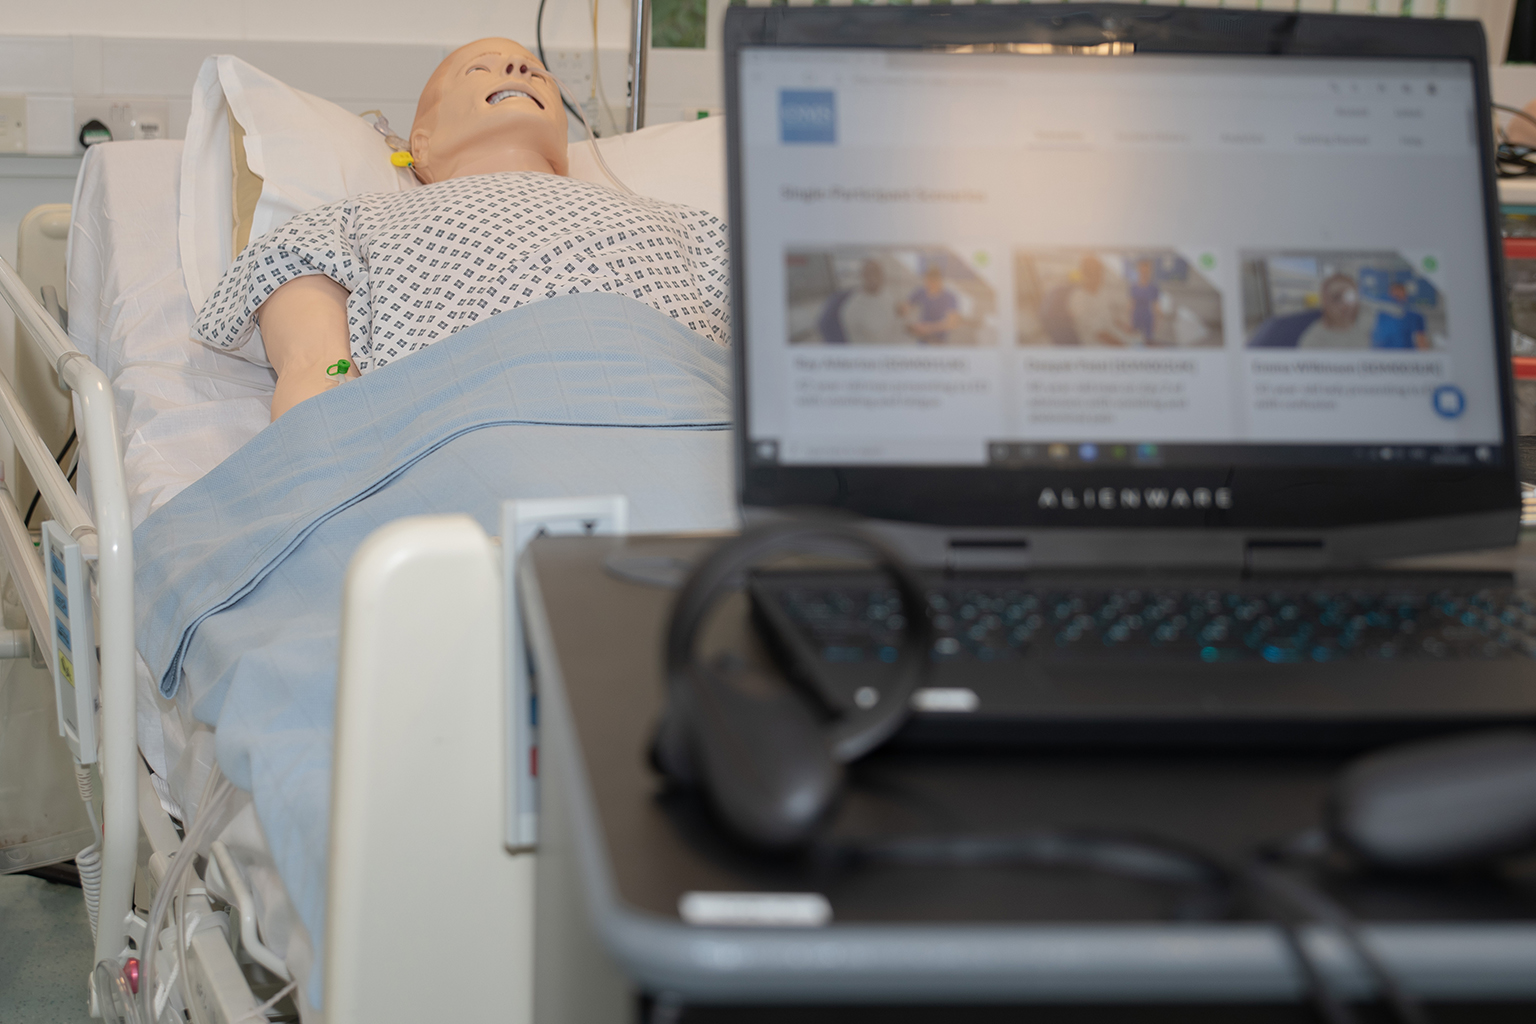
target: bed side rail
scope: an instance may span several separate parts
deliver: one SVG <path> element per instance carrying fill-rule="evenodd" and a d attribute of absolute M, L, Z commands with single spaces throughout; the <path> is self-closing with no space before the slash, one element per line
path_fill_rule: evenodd
<path fill-rule="evenodd" d="M 94 962 L 118 956 L 126 942 L 125 922 L 131 910 L 138 830 L 137 802 L 132 531 L 113 395 L 107 376 L 70 342 L 66 334 L 27 289 L 11 265 L 0 258 L 0 292 L 24 330 L 57 372 L 60 383 L 79 399 L 80 414 L 76 429 L 91 472 L 95 519 L 78 498 L 4 375 L 0 373 L 0 422 L 11 437 L 55 519 L 96 559 L 99 630 L 101 718 L 99 764 L 102 777 L 104 810 L 101 899 Z M 10 567 L 34 634 L 49 636 L 50 616 L 43 566 L 13 502 L 0 501 L 0 549 Z"/>

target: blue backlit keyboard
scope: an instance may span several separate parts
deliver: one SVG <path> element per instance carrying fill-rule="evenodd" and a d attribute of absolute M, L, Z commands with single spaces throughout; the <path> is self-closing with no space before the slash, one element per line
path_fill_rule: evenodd
<path fill-rule="evenodd" d="M 932 650 L 933 660 L 994 662 L 1027 657 L 1146 656 L 1210 662 L 1324 663 L 1343 660 L 1442 659 L 1493 659 L 1536 656 L 1536 593 L 1504 587 L 1477 588 L 1407 587 L 1397 583 L 1320 588 L 1303 584 L 1223 588 L 1160 586 L 1147 588 L 1038 585 L 1020 581 L 967 582 L 963 585 L 936 584 L 929 594 L 929 609 L 937 635 Z M 846 664 L 894 661 L 903 620 L 899 598 L 891 588 L 830 581 L 821 585 L 804 577 L 755 587 L 757 600 L 769 600 L 824 662 Z"/>

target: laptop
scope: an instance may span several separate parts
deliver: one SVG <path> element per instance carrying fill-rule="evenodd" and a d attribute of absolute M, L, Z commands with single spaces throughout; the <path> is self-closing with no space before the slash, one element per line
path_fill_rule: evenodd
<path fill-rule="evenodd" d="M 1033 743 L 1361 743 L 1536 717 L 1536 600 L 1507 575 L 1382 568 L 1387 559 L 1514 544 L 1519 508 L 1484 34 L 1476 23 L 1070 3 L 1063 5 L 730 8 L 725 25 L 739 496 L 748 518 L 807 509 L 861 518 L 928 573 L 938 641 L 908 736 Z M 753 597 L 788 667 L 835 711 L 887 670 L 902 610 L 880 580 L 855 573 L 760 573 Z"/>

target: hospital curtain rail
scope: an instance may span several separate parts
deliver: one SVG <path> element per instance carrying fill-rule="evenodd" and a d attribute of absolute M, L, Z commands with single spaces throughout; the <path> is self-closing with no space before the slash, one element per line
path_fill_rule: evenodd
<path fill-rule="evenodd" d="M 19 401 L 10 381 L 0 373 L 0 422 L 11 437 L 54 518 L 96 562 L 99 623 L 101 725 L 98 760 L 103 786 L 102 888 L 93 964 L 119 955 L 126 942 L 135 871 L 139 827 L 134 672 L 134 614 L 132 530 L 113 394 L 107 376 L 73 345 L 56 322 L 31 295 L 10 264 L 0 258 L 0 291 L 19 323 L 57 373 L 61 385 L 71 391 L 79 401 L 78 431 L 91 474 L 94 518 L 87 512 Z M 0 551 L 10 569 L 35 636 L 48 637 L 51 619 L 43 563 L 13 502 L 0 499 Z"/>

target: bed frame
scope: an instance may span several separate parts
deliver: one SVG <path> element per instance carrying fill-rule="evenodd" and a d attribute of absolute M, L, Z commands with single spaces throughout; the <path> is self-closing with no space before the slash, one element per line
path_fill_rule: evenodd
<path fill-rule="evenodd" d="M 349 568 L 344 600 L 334 748 L 326 920 L 324 943 L 324 1012 L 305 1006 L 307 1020 L 415 1022 L 451 1012 L 456 1019 L 495 1019 L 521 1024 L 532 1017 L 532 812 L 516 781 L 532 740 L 507 693 L 520 693 L 522 659 L 507 659 L 508 648 L 521 647 L 511 587 L 519 539 L 509 535 L 507 550 L 466 516 L 407 519 L 384 528 L 367 541 Z M 100 775 L 103 829 L 95 964 L 143 947 L 147 909 L 181 840 L 162 807 L 137 746 L 133 537 L 111 381 L 71 341 L 10 265 L 0 258 L 0 295 L 16 314 L 18 350 L 27 338 L 76 404 L 80 445 L 90 469 L 94 507 L 87 511 L 57 463 L 36 420 L 48 420 L 58 397 L 21 393 L 0 372 L 0 420 L 53 518 L 74 538 L 95 570 L 100 713 L 97 751 L 81 753 Z M 261 945 L 249 892 L 238 892 L 239 931 L 199 931 L 190 942 L 185 990 L 213 1024 L 241 1024 L 261 1006 L 247 975 L 265 992 L 284 979 L 259 965 L 277 959 Z M 34 638 L 51 635 L 48 588 L 42 560 L 7 483 L 0 481 L 0 557 L 16 582 Z M 549 532 L 623 530 L 622 498 L 580 503 L 511 503 L 503 521 Z M 631 16 L 631 131 L 643 127 L 650 38 L 651 0 L 635 0 Z M 401 758 L 396 752 L 425 744 L 436 751 L 433 758 Z M 19 382 L 35 376 L 35 361 L 18 352 Z M 19 656 L 21 637 L 2 636 L 0 655 Z M 207 897 L 193 896 L 186 913 L 211 911 Z M 102 1015 L 94 983 L 88 980 L 91 1016 Z"/>
<path fill-rule="evenodd" d="M 421 516 L 387 525 L 367 540 L 351 562 L 344 591 L 334 751 L 325 936 L 310 936 L 324 945 L 323 1012 L 302 1004 L 307 1021 L 417 1022 L 450 1013 L 455 1019 L 527 1022 L 532 1016 L 533 843 L 515 768 L 528 763 L 530 736 L 521 716 L 525 661 L 506 654 L 522 648 L 512 589 L 517 549 L 536 532 L 622 532 L 623 498 L 506 503 L 502 544 L 465 516 Z M 0 259 L 0 294 L 17 314 L 19 340 L 27 335 L 78 404 L 78 430 L 89 465 L 94 508 L 87 510 L 66 479 L 11 381 L 0 373 L 0 418 L 55 520 L 77 540 L 96 570 L 100 693 L 99 757 L 81 752 L 99 771 L 103 812 L 102 864 L 95 963 L 143 948 L 146 912 L 181 840 L 137 750 L 133 539 L 113 394 L 107 376 L 79 351 L 6 262 Z M 188 992 L 213 1024 L 245 1022 L 284 981 L 280 961 L 262 946 L 248 892 L 236 885 L 229 932 L 199 929 L 190 942 Z M 0 556 L 16 580 L 33 634 L 48 637 L 52 619 L 43 562 L 8 490 L 0 499 Z M 206 896 L 193 896 L 187 914 L 212 910 Z M 91 1013 L 99 1017 L 98 993 L 91 987 Z M 426 748 L 432 757 L 400 756 Z"/>

